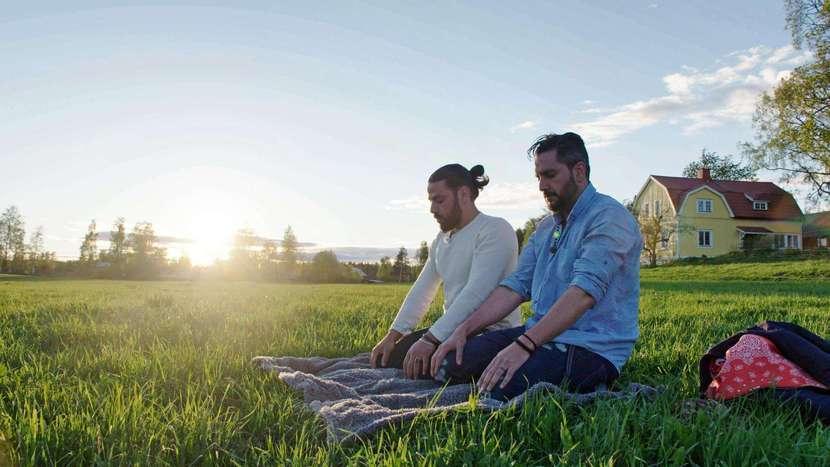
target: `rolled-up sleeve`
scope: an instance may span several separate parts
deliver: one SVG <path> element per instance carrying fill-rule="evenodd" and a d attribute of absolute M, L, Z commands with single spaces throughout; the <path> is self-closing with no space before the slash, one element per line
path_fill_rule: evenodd
<path fill-rule="evenodd" d="M 570 285 L 575 286 L 587 293 L 598 303 L 605 295 L 615 275 L 620 269 L 628 256 L 641 241 L 639 230 L 633 218 L 626 212 L 619 212 L 615 209 L 608 209 L 598 215 L 586 232 L 573 265 L 573 275 Z"/>
<path fill-rule="evenodd" d="M 499 285 L 509 288 L 526 299 L 530 299 L 533 281 L 533 276 L 537 261 L 537 255 L 536 248 L 538 228 L 530 237 L 521 252 L 519 257 L 517 266 L 513 273 L 503 280 Z"/>

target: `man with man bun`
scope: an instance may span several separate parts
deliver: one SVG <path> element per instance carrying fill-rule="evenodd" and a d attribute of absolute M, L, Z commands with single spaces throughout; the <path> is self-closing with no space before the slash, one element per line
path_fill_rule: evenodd
<path fill-rule="evenodd" d="M 449 164 L 438 169 L 429 177 L 427 190 L 431 212 L 441 229 L 431 244 L 427 261 L 400 308 L 388 333 L 371 351 L 372 366 L 403 368 L 408 378 L 428 377 L 431 373 L 430 358 L 438 346 L 453 333 L 456 329 L 515 268 L 518 254 L 518 247 L 515 232 L 506 220 L 481 213 L 474 203 L 480 191 L 489 181 L 481 165 L 476 165 L 469 170 L 459 164 Z M 428 328 L 413 331 L 425 314 L 442 282 L 444 289 L 444 314 Z M 515 308 L 488 325 L 486 329 L 508 329 L 520 324 L 519 310 Z"/>
<path fill-rule="evenodd" d="M 553 214 L 541 221 L 523 249 L 516 268 L 464 322 L 459 324 L 433 355 L 431 363 L 432 374 L 439 381 L 464 382 L 476 379 L 479 391 L 501 400 L 513 398 L 537 382 L 547 382 L 585 393 L 612 382 L 632 353 L 638 335 L 639 269 L 642 238 L 636 221 L 624 206 L 610 197 L 599 193 L 590 182 L 590 165 L 583 140 L 575 133 L 543 135 L 529 148 L 528 155 L 534 160 L 539 189 Z M 533 313 L 524 326 L 477 334 L 507 316 L 524 301 L 530 301 Z"/>

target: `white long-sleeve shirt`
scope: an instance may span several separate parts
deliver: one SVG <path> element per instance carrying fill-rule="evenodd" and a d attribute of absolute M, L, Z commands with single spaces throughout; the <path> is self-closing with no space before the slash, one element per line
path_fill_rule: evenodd
<path fill-rule="evenodd" d="M 404 300 L 391 328 L 405 334 L 411 332 L 424 316 L 442 281 L 444 288 L 444 313 L 430 328 L 430 333 L 443 342 L 465 320 L 514 269 L 517 263 L 518 247 L 515 232 L 507 220 L 479 213 L 470 223 L 452 234 L 441 232 L 432 242 L 426 264 Z M 518 308 L 487 329 L 499 329 L 515 327 L 521 324 L 520 313 Z"/>

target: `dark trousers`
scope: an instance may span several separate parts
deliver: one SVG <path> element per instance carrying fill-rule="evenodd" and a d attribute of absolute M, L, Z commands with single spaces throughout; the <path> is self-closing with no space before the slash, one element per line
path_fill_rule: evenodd
<path fill-rule="evenodd" d="M 411 333 L 404 336 L 398 341 L 393 349 L 387 362 L 386 368 L 395 368 L 402 369 L 403 362 L 406 355 L 411 346 L 415 344 L 428 330 L 428 328 L 414 331 Z M 380 358 L 379 356 L 376 362 L 377 367 L 382 367 Z"/>
<path fill-rule="evenodd" d="M 569 344 L 549 344 L 538 348 L 516 372 L 511 380 L 504 388 L 500 388 L 500 382 L 490 392 L 489 397 L 501 400 L 508 400 L 522 393 L 535 383 L 546 382 L 559 385 L 576 392 L 589 392 L 596 389 L 599 385 L 612 383 L 619 375 L 613 364 L 599 355 L 581 347 Z M 468 383 L 478 378 L 497 354 L 525 332 L 525 326 L 487 332 L 469 339 L 464 348 L 461 365 L 456 364 L 454 351 L 447 355 L 438 373 L 436 379 L 454 384 L 459 383 Z"/>

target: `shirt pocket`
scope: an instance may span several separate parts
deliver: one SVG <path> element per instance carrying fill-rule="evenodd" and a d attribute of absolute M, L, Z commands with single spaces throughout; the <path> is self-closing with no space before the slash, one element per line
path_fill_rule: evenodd
<path fill-rule="evenodd" d="M 553 266 L 552 264 L 553 273 L 557 280 L 561 282 L 570 283 L 573 277 L 573 263 L 576 255 L 571 251 L 561 250 L 557 254 L 553 260 Z"/>

